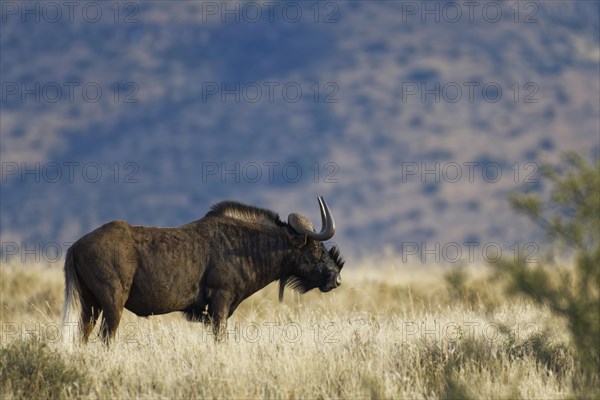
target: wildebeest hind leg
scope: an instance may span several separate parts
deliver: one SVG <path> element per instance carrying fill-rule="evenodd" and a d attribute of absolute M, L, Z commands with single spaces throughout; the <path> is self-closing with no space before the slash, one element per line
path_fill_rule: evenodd
<path fill-rule="evenodd" d="M 122 314 L 124 307 L 123 297 L 118 289 L 113 292 L 113 297 L 105 299 L 100 299 L 101 307 L 103 311 L 101 329 L 101 334 L 104 341 L 107 345 L 114 339 Z"/>
<path fill-rule="evenodd" d="M 92 307 L 85 305 L 82 308 L 81 318 L 82 324 L 82 329 L 83 339 L 84 343 L 87 343 L 90 335 L 93 330 L 96 323 L 100 314 L 101 310 L 99 307 L 100 306 Z"/>
<path fill-rule="evenodd" d="M 114 341 L 115 334 L 119 324 L 122 313 L 122 308 L 119 308 L 114 306 L 104 307 L 103 305 L 103 314 L 101 326 L 101 334 L 104 341 L 107 346 L 113 339 Z"/>
<path fill-rule="evenodd" d="M 102 310 L 99 303 L 93 294 L 85 285 L 81 285 L 81 321 L 82 325 L 81 329 L 83 342 L 87 343 L 90 335 L 93 330 L 96 323 Z"/>

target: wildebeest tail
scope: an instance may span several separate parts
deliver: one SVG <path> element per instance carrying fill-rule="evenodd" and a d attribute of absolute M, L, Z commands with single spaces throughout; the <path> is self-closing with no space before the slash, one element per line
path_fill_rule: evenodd
<path fill-rule="evenodd" d="M 65 296 L 63 308 L 63 335 L 62 333 L 63 343 L 70 347 L 80 339 L 81 325 L 81 313 L 82 309 L 81 298 L 81 289 L 75 268 L 72 246 L 67 252 L 64 268 L 65 278 Z"/>

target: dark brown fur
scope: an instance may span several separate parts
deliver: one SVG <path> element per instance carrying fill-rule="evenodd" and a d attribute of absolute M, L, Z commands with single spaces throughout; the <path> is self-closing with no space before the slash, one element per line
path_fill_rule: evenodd
<path fill-rule="evenodd" d="M 82 337 L 85 343 L 102 311 L 101 334 L 107 343 L 115 336 L 124 307 L 141 317 L 180 311 L 189 319 L 212 323 L 216 337 L 228 318 L 243 300 L 275 280 L 280 280 L 282 287 L 287 284 L 302 292 L 318 287 L 323 291 L 328 291 L 339 285 L 339 275 L 343 262 L 336 249 L 327 251 L 323 244 L 299 234 L 273 212 L 233 202 L 223 202 L 215 206 L 204 218 L 177 228 L 164 228 L 132 226 L 123 221 L 110 222 L 84 236 L 72 245 L 67 254 L 65 269 L 67 288 L 65 311 L 69 305 L 69 289 L 78 297 Z"/>

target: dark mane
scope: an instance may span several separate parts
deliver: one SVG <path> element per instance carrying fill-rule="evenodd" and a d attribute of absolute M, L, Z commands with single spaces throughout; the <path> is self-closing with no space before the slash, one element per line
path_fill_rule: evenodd
<path fill-rule="evenodd" d="M 287 224 L 282 221 L 277 213 L 269 210 L 247 205 L 234 201 L 222 201 L 212 206 L 210 211 L 205 216 L 224 216 L 246 222 L 258 224 L 267 225 L 278 227 L 287 226 Z"/>
<path fill-rule="evenodd" d="M 344 266 L 345 262 L 345 261 L 341 255 L 340 252 L 339 248 L 335 245 L 328 250 L 329 255 L 331 258 L 340 269 Z"/>

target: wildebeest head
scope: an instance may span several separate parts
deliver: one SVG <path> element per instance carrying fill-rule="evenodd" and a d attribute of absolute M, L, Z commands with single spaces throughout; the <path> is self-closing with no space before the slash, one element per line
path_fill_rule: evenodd
<path fill-rule="evenodd" d="M 288 274 L 283 276 L 280 280 L 279 300 L 283 300 L 283 290 L 286 285 L 302 293 L 318 287 L 323 292 L 327 292 L 341 285 L 341 277 L 340 273 L 344 262 L 336 245 L 327 250 L 323 242 L 332 238 L 335 232 L 335 224 L 332 214 L 323 198 L 318 198 L 321 212 L 322 226 L 321 232 L 315 232 L 312 223 L 305 217 L 294 212 L 288 216 L 288 223 L 291 229 L 291 238 L 295 248 L 289 261 L 288 268 Z"/>

